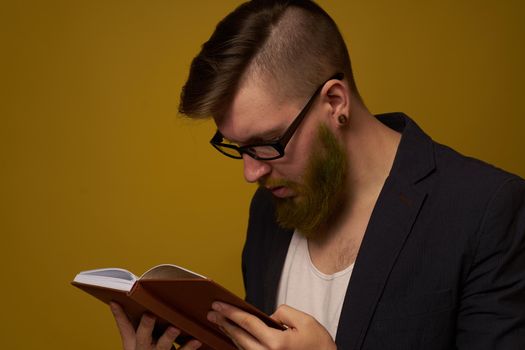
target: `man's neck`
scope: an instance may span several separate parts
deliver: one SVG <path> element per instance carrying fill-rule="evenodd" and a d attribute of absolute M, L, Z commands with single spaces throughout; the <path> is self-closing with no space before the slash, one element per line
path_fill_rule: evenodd
<path fill-rule="evenodd" d="M 390 172 L 394 161 L 401 138 L 401 134 L 391 129 L 382 123 L 374 116 L 367 111 L 353 115 L 347 132 L 346 141 L 346 148 L 348 156 L 348 168 L 347 187 L 349 190 L 350 203 L 368 198 L 376 193 L 378 194 Z"/>
<path fill-rule="evenodd" d="M 391 129 L 379 121 L 374 115 L 363 109 L 355 113 L 350 117 L 349 126 L 343 138 L 348 158 L 347 167 L 347 177 L 340 212 L 335 219 L 336 226 L 331 229 L 337 231 L 337 226 L 345 226 L 345 222 L 351 220 L 355 211 L 359 211 L 363 208 L 369 208 L 374 206 L 393 165 L 395 157 L 401 138 L 401 134 Z"/>

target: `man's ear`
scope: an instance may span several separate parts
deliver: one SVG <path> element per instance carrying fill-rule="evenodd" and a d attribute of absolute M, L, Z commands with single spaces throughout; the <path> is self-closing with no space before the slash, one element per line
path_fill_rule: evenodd
<path fill-rule="evenodd" d="M 348 125 L 351 105 L 350 102 L 350 94 L 349 89 L 344 82 L 335 79 L 328 82 L 323 88 L 321 92 L 323 98 L 323 102 L 325 102 L 328 109 L 328 123 L 335 128 L 344 128 Z"/>

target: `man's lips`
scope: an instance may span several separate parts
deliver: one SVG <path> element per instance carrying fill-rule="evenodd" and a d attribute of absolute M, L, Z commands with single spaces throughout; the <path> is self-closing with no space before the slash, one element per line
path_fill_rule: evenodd
<path fill-rule="evenodd" d="M 273 187 L 267 187 L 267 189 L 271 191 L 274 196 L 279 198 L 283 198 L 287 197 L 291 195 L 291 193 L 290 189 L 284 186 L 277 186 Z"/>

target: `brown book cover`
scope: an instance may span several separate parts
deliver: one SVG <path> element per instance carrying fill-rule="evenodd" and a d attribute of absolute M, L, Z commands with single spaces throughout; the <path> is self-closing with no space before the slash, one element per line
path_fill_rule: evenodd
<path fill-rule="evenodd" d="M 220 301 L 234 305 L 258 317 L 269 326 L 278 329 L 285 330 L 283 326 L 253 306 L 210 279 L 175 265 L 159 265 L 149 270 L 139 278 L 126 270 L 118 269 L 102 269 L 85 271 L 77 274 L 72 284 L 106 303 L 113 301 L 118 303 L 123 307 L 132 323 L 137 327 L 143 312 L 150 312 L 158 317 L 153 337 L 159 337 L 168 325 L 172 324 L 183 332 L 177 340 L 179 344 L 193 338 L 198 339 L 203 345 L 200 349 L 231 350 L 237 349 L 231 340 L 220 331 L 216 325 L 208 321 L 206 317 L 213 301 Z"/>

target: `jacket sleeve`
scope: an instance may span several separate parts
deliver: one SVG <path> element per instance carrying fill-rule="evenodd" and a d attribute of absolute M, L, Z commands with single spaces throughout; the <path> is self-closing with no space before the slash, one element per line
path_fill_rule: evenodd
<path fill-rule="evenodd" d="M 458 312 L 456 345 L 460 349 L 525 349 L 525 182 L 518 178 L 511 178 L 504 182 L 495 193 L 486 208 L 485 213 L 480 225 L 477 246 L 467 277 L 463 282 Z"/>

